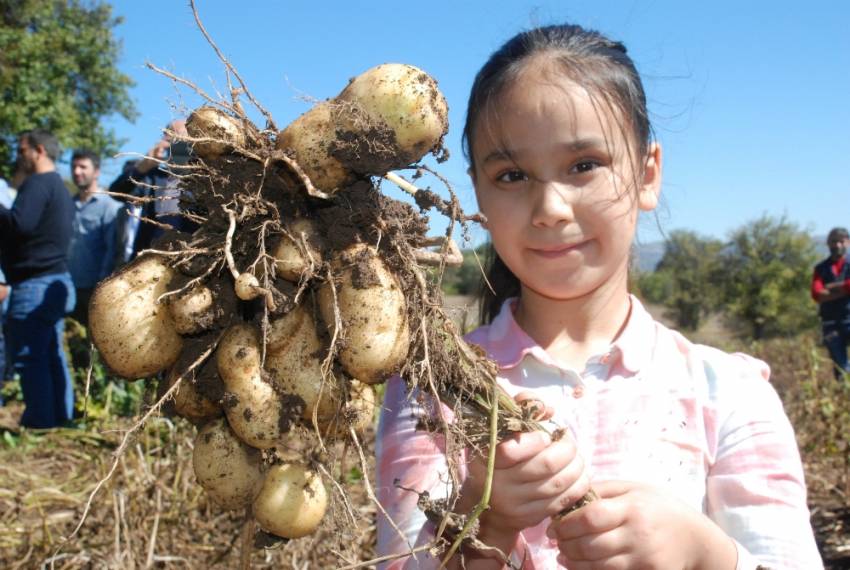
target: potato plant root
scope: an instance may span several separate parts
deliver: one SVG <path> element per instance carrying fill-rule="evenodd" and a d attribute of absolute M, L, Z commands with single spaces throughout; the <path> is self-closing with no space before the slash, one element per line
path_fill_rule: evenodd
<path fill-rule="evenodd" d="M 239 79 L 228 100 L 214 100 L 186 80 L 180 80 L 209 101 L 188 120 L 189 135 L 182 138 L 195 147 L 195 156 L 187 165 L 162 164 L 179 182 L 181 212 L 197 226 L 191 234 L 167 230 L 140 259 L 167 267 L 168 279 L 145 284 L 146 299 L 158 319 L 172 316 L 180 321 L 168 329 L 168 347 L 177 333 L 181 353 L 162 366 L 136 367 L 149 375 L 167 370 L 168 381 L 146 417 L 165 404 L 202 428 L 209 421 L 228 424 L 235 436 L 262 456 L 263 497 L 278 497 L 272 486 L 286 464 L 303 465 L 328 491 L 328 515 L 338 523 L 357 518 L 342 481 L 348 476 L 343 467 L 356 457 L 370 496 L 368 465 L 355 430 L 364 427 L 362 410 L 372 410 L 374 395 L 359 383 L 379 384 L 395 373 L 400 375 L 425 406 L 436 398 L 453 411 L 454 421 L 423 419 L 422 427 L 445 435 L 450 466 L 468 447 L 481 453 L 510 432 L 540 429 L 529 412 L 515 405 L 495 384 L 497 366 L 478 349 L 465 343 L 452 320 L 444 312 L 439 280 L 447 262 L 458 255 L 451 238 L 474 218 L 464 215 L 449 184 L 444 185 L 449 198 L 405 184 L 413 203 L 392 199 L 382 192 L 377 164 L 396 163 L 368 153 L 373 148 L 387 153 L 386 125 L 368 124 L 372 114 L 357 111 L 358 102 L 347 94 L 334 116 L 349 108 L 357 117 L 357 146 L 352 146 L 352 126 L 327 131 L 323 146 L 346 164 L 345 185 L 329 189 L 313 183 L 266 110 L 250 95 L 232 65 L 222 57 L 229 76 Z M 441 136 L 439 142 L 416 146 L 417 154 L 398 158 L 417 175 L 430 171 L 434 180 L 446 181 L 418 161 L 426 150 L 444 158 Z M 427 215 L 433 211 L 448 218 L 448 228 L 436 251 Z M 442 528 L 462 518 L 450 513 L 451 498 L 440 512 L 430 509 Z M 241 104 L 245 97 L 262 113 L 266 125 L 254 126 Z M 437 85 L 424 72 L 404 73 L 406 80 L 420 82 L 417 93 Z M 267 509 L 255 502 L 253 508 L 264 528 L 288 528 L 269 522 Z M 474 525 L 467 525 L 459 534 L 474 540 Z M 121 373 L 120 350 L 109 365 Z M 186 394 L 197 394 L 198 406 L 185 403 Z M 284 250 L 293 254 L 292 262 L 276 258 Z M 309 389 L 300 389 L 297 382 L 310 382 Z M 138 261 L 123 271 L 133 273 Z M 442 536 L 439 549 L 449 545 Z M 369 133 L 381 134 L 372 143 Z"/>

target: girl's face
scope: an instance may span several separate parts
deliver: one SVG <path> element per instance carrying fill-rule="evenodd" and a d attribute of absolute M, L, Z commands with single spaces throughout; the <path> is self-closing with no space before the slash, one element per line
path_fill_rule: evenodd
<path fill-rule="evenodd" d="M 622 118 L 612 115 L 603 102 L 594 102 L 586 90 L 566 79 L 553 79 L 527 69 L 517 82 L 480 113 L 471 141 L 475 167 L 472 174 L 480 209 L 487 218 L 487 226 L 497 253 L 522 284 L 523 295 L 531 293 L 558 300 L 575 299 L 615 285 L 625 288 L 630 250 L 639 210 L 652 210 L 656 205 L 660 182 L 660 148 L 655 144 L 637 165 L 633 155 L 636 144 L 627 145 L 628 127 L 621 129 Z"/>

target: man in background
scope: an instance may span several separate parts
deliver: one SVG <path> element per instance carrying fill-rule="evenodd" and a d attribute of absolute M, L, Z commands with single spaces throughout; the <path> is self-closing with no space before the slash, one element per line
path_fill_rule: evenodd
<path fill-rule="evenodd" d="M 5 310 L 10 289 L 7 284 L 5 276 L 2 271 L 2 267 L 0 267 L 0 390 L 6 378 L 6 350 L 4 333 L 5 321 Z M 0 178 L 0 206 L 7 208 L 11 208 L 12 202 L 12 197 L 7 182 L 2 178 Z M 0 393 L 0 406 L 3 402 L 2 393 Z M 2 252 L 0 252 L 0 258 L 2 258 Z"/>
<path fill-rule="evenodd" d="M 69 268 L 76 292 L 76 307 L 71 316 L 84 326 L 88 327 L 88 304 L 95 285 L 114 271 L 118 233 L 117 220 L 122 204 L 105 193 L 101 193 L 98 184 L 100 173 L 100 156 L 89 150 L 78 150 L 73 153 L 71 160 L 71 171 L 72 181 L 79 191 L 73 200 L 75 213 L 72 236 L 69 249 Z"/>
<path fill-rule="evenodd" d="M 845 227 L 835 227 L 829 233 L 826 241 L 831 255 L 815 266 L 811 290 L 812 297 L 819 305 L 819 313 L 822 325 L 823 341 L 834 364 L 835 379 L 841 379 L 842 375 L 850 372 L 847 347 L 850 342 L 850 260 L 848 260 L 848 249 L 850 245 L 850 235 Z"/>
<path fill-rule="evenodd" d="M 179 179 L 171 173 L 188 162 L 190 155 L 190 146 L 179 138 L 188 136 L 184 120 L 174 120 L 166 127 L 164 137 L 156 143 L 145 158 L 141 159 L 129 170 L 123 173 L 111 184 L 110 191 L 150 199 L 142 204 L 141 214 L 142 220 L 135 237 L 134 246 L 134 255 L 146 249 L 151 248 L 155 240 L 165 233 L 167 228 L 190 233 L 198 227 L 181 212 Z"/>
<path fill-rule="evenodd" d="M 22 133 L 18 140 L 16 180 L 23 180 L 11 209 L 0 205 L 0 251 L 2 255 L 2 267 L 11 288 L 7 318 L 7 343 L 14 370 L 19 372 L 26 407 L 20 425 L 35 428 L 59 427 L 73 417 L 73 388 L 63 348 L 64 316 L 74 308 L 75 294 L 67 264 L 68 245 L 71 240 L 74 208 L 70 195 L 54 165 L 60 153 L 58 140 L 47 131 L 33 130 Z"/>
<path fill-rule="evenodd" d="M 134 244 L 140 223 L 140 218 L 142 211 L 141 205 L 135 202 L 129 198 L 122 200 L 122 208 L 119 212 L 118 219 L 118 226 L 119 238 L 116 253 L 116 269 L 131 261 L 135 254 Z M 130 175 L 139 160 L 125 160 L 121 174 L 110 186 L 110 191 L 115 191 L 116 183 L 124 177 Z"/>

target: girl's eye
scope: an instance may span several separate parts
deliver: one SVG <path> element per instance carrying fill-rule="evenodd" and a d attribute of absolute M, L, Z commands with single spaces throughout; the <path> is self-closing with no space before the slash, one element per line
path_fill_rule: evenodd
<path fill-rule="evenodd" d="M 574 165 L 571 170 L 574 173 L 580 174 L 589 172 L 599 167 L 600 163 L 594 160 L 583 160 Z"/>
<path fill-rule="evenodd" d="M 527 180 L 527 175 L 523 172 L 519 170 L 510 170 L 502 173 L 497 176 L 497 181 L 511 183 L 515 182 L 519 182 Z"/>

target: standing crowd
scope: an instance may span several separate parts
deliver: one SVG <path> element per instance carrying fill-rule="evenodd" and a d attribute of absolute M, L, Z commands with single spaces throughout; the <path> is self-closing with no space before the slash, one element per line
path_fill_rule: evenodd
<path fill-rule="evenodd" d="M 173 121 L 166 130 L 166 134 L 142 160 L 128 162 L 107 193 L 99 184 L 101 156 L 87 149 L 74 150 L 71 157 L 70 178 L 77 192 L 71 195 L 55 165 L 61 153 L 57 137 L 43 130 L 26 131 L 18 137 L 17 159 L 11 185 L 0 178 L 0 320 L 3 324 L 0 335 L 0 382 L 17 374 L 20 378 L 25 407 L 20 425 L 32 428 L 60 427 L 72 419 L 74 411 L 74 389 L 64 348 L 64 320 L 67 315 L 87 327 L 89 301 L 97 283 L 151 245 L 168 224 L 177 229 L 192 230 L 179 214 L 177 182 L 161 165 L 167 159 L 176 163 L 188 161 L 188 150 L 177 143 L 171 145 L 170 134 L 185 134 L 184 121 Z M 142 218 L 157 219 L 157 224 L 141 223 Z M 122 195 L 143 200 L 119 199 Z"/>

